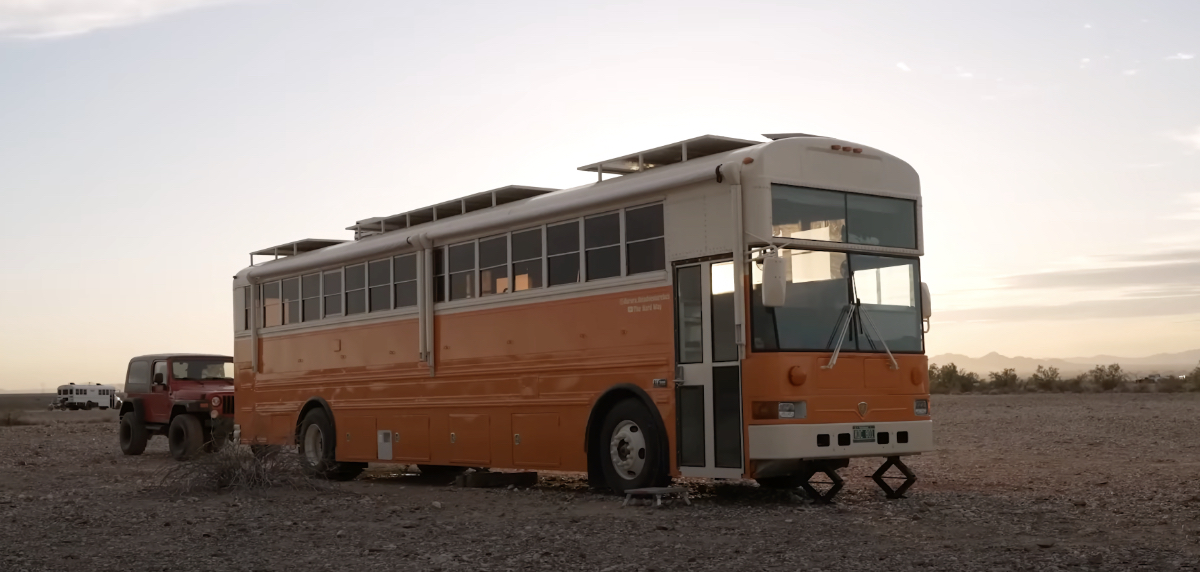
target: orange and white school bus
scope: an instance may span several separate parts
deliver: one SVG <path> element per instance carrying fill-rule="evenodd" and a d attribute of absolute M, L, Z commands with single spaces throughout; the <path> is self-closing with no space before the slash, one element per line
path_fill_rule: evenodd
<path fill-rule="evenodd" d="M 899 458 L 933 449 L 923 333 L 929 298 L 920 280 L 921 200 L 917 173 L 906 162 L 877 149 L 835 138 L 780 133 L 764 143 L 708 135 L 588 165 L 598 182 L 565 190 L 509 186 L 401 214 L 358 221 L 354 241 L 303 240 L 255 252 L 275 259 L 243 269 L 234 279 L 237 430 L 243 444 L 296 446 L 313 471 L 337 478 L 353 477 L 369 462 L 417 464 L 424 471 L 452 471 L 473 467 L 587 472 L 591 484 L 620 491 L 667 484 L 671 477 L 748 478 L 769 486 L 804 486 L 815 470 L 832 475 L 852 457 Z"/>

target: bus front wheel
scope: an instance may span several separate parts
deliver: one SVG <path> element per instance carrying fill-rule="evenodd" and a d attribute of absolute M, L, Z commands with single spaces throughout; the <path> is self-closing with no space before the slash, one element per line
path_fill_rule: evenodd
<path fill-rule="evenodd" d="M 650 411 L 638 400 L 629 397 L 615 404 L 606 415 L 595 452 L 600 458 L 607 484 L 614 492 L 622 493 L 628 490 L 649 487 L 665 486 L 669 483 L 664 440 Z"/>

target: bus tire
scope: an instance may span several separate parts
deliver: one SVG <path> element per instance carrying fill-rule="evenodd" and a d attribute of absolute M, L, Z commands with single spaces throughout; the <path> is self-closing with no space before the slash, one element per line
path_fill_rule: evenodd
<path fill-rule="evenodd" d="M 168 437 L 170 453 L 175 460 L 180 461 L 186 460 L 195 456 L 202 450 L 204 443 L 204 432 L 201 422 L 196 416 L 188 414 L 179 414 L 171 421 L 168 431 Z"/>
<path fill-rule="evenodd" d="M 142 454 L 146 447 L 149 437 L 145 425 L 137 418 L 135 413 L 131 411 L 121 417 L 119 429 L 119 441 L 122 452 L 126 455 L 138 455 Z"/>
<path fill-rule="evenodd" d="M 309 410 L 301 424 L 298 451 L 302 463 L 307 473 L 312 476 L 332 480 L 351 480 L 360 474 L 365 467 L 365 463 L 340 462 L 336 461 L 336 434 L 332 423 L 324 409 L 319 407 Z"/>
<path fill-rule="evenodd" d="M 627 398 L 615 404 L 606 414 L 594 453 L 599 456 L 607 485 L 615 492 L 620 493 L 633 489 L 668 485 L 670 478 L 667 471 L 665 435 L 660 435 L 654 418 L 646 406 L 637 399 Z"/>

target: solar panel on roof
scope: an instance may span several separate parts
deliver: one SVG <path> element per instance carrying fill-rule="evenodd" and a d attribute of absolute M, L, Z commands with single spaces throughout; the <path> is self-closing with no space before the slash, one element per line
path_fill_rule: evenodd
<path fill-rule="evenodd" d="M 602 174 L 632 174 L 663 166 L 760 144 L 761 142 L 709 135 L 694 138 L 579 167 L 578 170 Z"/>
<path fill-rule="evenodd" d="M 376 234 L 409 228 L 430 222 L 498 206 L 556 191 L 557 189 L 512 185 L 474 194 L 433 205 L 385 217 L 374 217 L 358 221 L 346 229 L 355 231 L 355 240 Z"/>

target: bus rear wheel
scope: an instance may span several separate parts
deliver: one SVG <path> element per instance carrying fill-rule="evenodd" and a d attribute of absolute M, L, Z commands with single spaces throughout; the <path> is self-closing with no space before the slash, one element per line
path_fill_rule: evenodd
<path fill-rule="evenodd" d="M 606 416 L 593 454 L 598 455 L 601 461 L 606 483 L 615 492 L 622 493 L 628 490 L 649 487 L 666 486 L 669 482 L 666 459 L 666 448 L 651 412 L 638 400 L 630 398 L 616 403 Z"/>
<path fill-rule="evenodd" d="M 310 475 L 331 480 L 351 480 L 363 471 L 366 463 L 338 462 L 335 455 L 336 437 L 332 423 L 324 410 L 320 408 L 314 408 L 307 413 L 301 423 L 298 451 L 302 464 Z"/>

